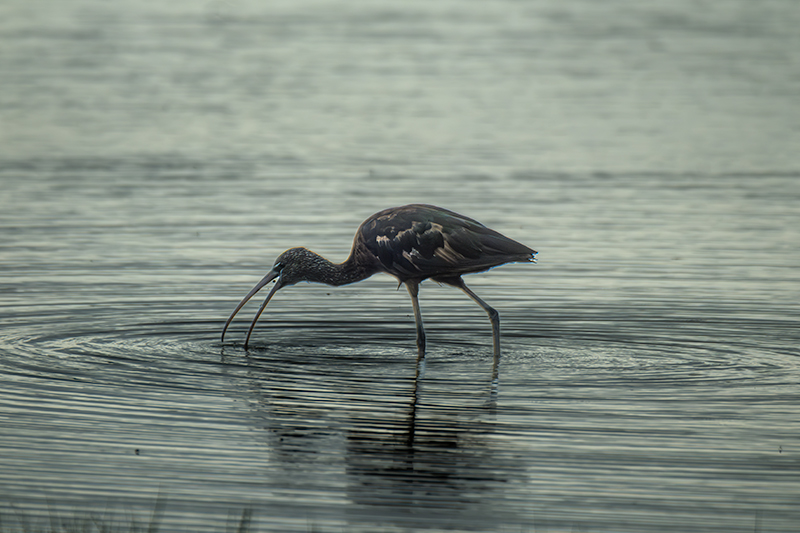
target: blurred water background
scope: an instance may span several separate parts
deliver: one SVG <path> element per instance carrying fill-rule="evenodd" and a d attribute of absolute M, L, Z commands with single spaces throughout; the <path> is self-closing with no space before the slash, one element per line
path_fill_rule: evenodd
<path fill-rule="evenodd" d="M 76 516 L 149 517 L 157 500 L 164 503 L 159 531 L 224 531 L 245 509 L 254 531 L 376 531 L 791 532 L 800 525 L 800 150 L 800 9 L 792 1 L 406 1 L 70 1 L 5 0 L 0 12 L 0 528 Z M 483 312 L 459 291 L 427 282 L 420 294 L 430 342 L 425 375 L 416 379 L 413 319 L 409 297 L 386 275 L 344 288 L 304 285 L 281 291 L 261 318 L 248 353 L 241 344 L 255 304 L 240 313 L 223 345 L 218 334 L 234 306 L 284 249 L 302 244 L 336 261 L 345 259 L 357 224 L 377 210 L 411 202 L 432 203 L 464 213 L 540 251 L 538 265 L 508 265 L 466 281 L 501 313 L 504 351 L 496 390 L 491 386 L 491 329 Z"/>

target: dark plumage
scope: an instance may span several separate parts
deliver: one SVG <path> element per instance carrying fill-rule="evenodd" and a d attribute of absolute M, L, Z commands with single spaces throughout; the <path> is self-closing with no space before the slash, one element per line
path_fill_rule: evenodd
<path fill-rule="evenodd" d="M 336 264 L 304 248 L 292 248 L 280 255 L 267 275 L 242 299 L 228 319 L 222 333 L 222 338 L 235 315 L 248 300 L 270 281 L 277 280 L 252 322 L 245 341 L 245 349 L 256 322 L 275 292 L 281 288 L 302 281 L 317 282 L 337 286 L 360 281 L 380 272 L 389 273 L 407 286 L 414 308 L 419 356 L 425 355 L 425 336 L 418 301 L 418 285 L 427 278 L 460 288 L 486 311 L 492 322 L 495 357 L 500 351 L 499 314 L 470 290 L 461 279 L 461 275 L 483 271 L 510 262 L 535 262 L 536 251 L 484 226 L 475 220 L 445 209 L 423 204 L 414 204 L 384 210 L 368 218 L 357 230 L 350 255 L 344 263 Z"/>

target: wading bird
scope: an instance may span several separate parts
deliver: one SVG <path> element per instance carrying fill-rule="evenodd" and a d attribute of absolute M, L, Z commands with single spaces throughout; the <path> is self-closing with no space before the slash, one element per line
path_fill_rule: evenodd
<path fill-rule="evenodd" d="M 418 299 L 419 284 L 427 278 L 459 288 L 486 311 L 492 323 L 494 357 L 500 357 L 499 314 L 465 285 L 461 275 L 484 271 L 509 262 L 536 262 L 536 251 L 493 230 L 472 219 L 448 210 L 430 205 L 413 204 L 384 210 L 375 214 L 362 223 L 356 232 L 350 256 L 343 263 L 335 264 L 313 252 L 301 247 L 289 249 L 278 257 L 272 268 L 240 302 L 229 317 L 222 332 L 222 341 L 233 318 L 249 299 L 271 281 L 277 280 L 256 314 L 249 328 L 244 345 L 247 350 L 250 337 L 257 321 L 272 297 L 279 289 L 303 281 L 322 283 L 338 286 L 361 281 L 379 272 L 389 273 L 405 285 L 411 297 L 416 325 L 418 354 L 421 358 L 425 352 L 425 335 Z"/>

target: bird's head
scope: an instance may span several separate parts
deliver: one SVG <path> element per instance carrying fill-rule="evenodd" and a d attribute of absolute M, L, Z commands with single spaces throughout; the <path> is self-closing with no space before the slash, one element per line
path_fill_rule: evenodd
<path fill-rule="evenodd" d="M 310 280 L 308 274 L 314 270 L 314 266 L 321 258 L 320 256 L 303 247 L 298 247 L 287 250 L 280 255 L 276 260 L 267 276 L 271 275 L 278 280 L 277 284 L 283 287 Z"/>
<path fill-rule="evenodd" d="M 284 252 L 277 258 L 269 272 L 261 279 L 239 303 L 227 321 L 222 333 L 222 341 L 228 327 L 236 314 L 258 291 L 274 280 L 275 284 L 262 304 L 251 324 L 245 343 L 246 349 L 250 335 L 257 320 L 275 293 L 282 288 L 303 281 L 309 281 L 308 272 L 322 258 L 316 254 L 302 247 L 290 249 Z"/>

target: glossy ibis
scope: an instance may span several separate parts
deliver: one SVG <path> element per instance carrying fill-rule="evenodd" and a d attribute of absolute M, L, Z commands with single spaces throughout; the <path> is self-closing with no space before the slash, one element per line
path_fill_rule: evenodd
<path fill-rule="evenodd" d="M 509 262 L 536 262 L 536 251 L 493 230 L 472 219 L 448 210 L 430 205 L 414 204 L 384 210 L 375 214 L 362 223 L 356 233 L 350 255 L 344 263 L 336 264 L 302 247 L 289 249 L 278 257 L 272 268 L 240 302 L 229 317 L 222 332 L 222 341 L 233 318 L 249 299 L 271 281 L 277 280 L 256 314 L 249 328 L 244 345 L 246 350 L 255 324 L 270 300 L 279 289 L 303 281 L 323 283 L 338 286 L 361 281 L 379 272 L 389 273 L 405 285 L 411 297 L 416 324 L 418 353 L 421 358 L 425 352 L 425 334 L 418 301 L 419 284 L 426 279 L 460 288 L 488 313 L 492 326 L 494 356 L 498 358 L 500 351 L 499 314 L 468 288 L 462 279 L 461 275 L 484 271 Z"/>

